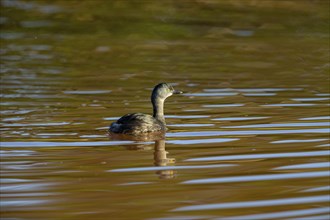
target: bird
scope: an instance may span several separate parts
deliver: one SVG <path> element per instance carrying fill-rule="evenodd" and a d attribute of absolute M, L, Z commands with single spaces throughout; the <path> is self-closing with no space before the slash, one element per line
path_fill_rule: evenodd
<path fill-rule="evenodd" d="M 161 132 L 163 133 L 167 131 L 164 115 L 164 105 L 165 99 L 174 94 L 181 94 L 184 92 L 177 90 L 175 90 L 170 84 L 166 83 L 161 83 L 156 85 L 153 90 L 151 96 L 151 101 L 153 108 L 153 115 L 146 114 L 142 113 L 135 113 L 127 114 L 118 119 L 117 121 L 112 123 L 109 128 L 109 132 L 117 134 L 137 135 L 141 135 L 150 133 L 155 132 Z"/>

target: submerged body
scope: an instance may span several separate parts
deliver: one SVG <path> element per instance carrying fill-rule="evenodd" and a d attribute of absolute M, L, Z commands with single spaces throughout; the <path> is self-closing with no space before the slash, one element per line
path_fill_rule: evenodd
<path fill-rule="evenodd" d="M 181 91 L 175 91 L 172 86 L 165 83 L 161 83 L 156 86 L 153 90 L 151 97 L 151 101 L 153 106 L 153 115 L 150 115 L 142 113 L 137 113 L 129 114 L 125 115 L 110 125 L 110 132 L 122 134 L 139 135 L 154 132 L 166 132 L 166 125 L 164 115 L 164 103 L 165 99 L 173 94 L 181 94 Z"/>

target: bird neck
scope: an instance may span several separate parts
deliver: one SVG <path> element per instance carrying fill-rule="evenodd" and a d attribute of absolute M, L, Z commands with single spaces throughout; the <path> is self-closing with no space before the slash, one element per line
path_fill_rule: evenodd
<path fill-rule="evenodd" d="M 153 117 L 157 119 L 163 123 L 165 126 L 166 122 L 165 124 L 164 111 L 164 100 L 157 98 L 159 99 L 152 100 L 153 110 Z"/>

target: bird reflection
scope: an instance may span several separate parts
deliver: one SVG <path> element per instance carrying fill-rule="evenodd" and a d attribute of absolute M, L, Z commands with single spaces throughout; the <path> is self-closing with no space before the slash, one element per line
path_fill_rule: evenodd
<path fill-rule="evenodd" d="M 165 139 L 161 139 L 163 140 L 157 140 L 155 141 L 154 156 L 154 165 L 157 166 L 166 166 L 171 165 L 175 163 L 175 158 L 167 158 L 167 156 L 168 152 L 165 149 Z M 161 179 L 171 179 L 175 177 L 175 171 L 173 170 L 159 170 L 161 171 L 156 171 L 156 175 L 157 173 Z"/>
<path fill-rule="evenodd" d="M 175 158 L 168 158 L 167 155 L 168 153 L 165 148 L 165 134 L 163 133 L 152 133 L 147 135 L 139 136 L 134 136 L 119 134 L 110 133 L 109 137 L 110 137 L 111 140 L 124 140 L 143 141 L 145 142 L 154 141 L 154 165 L 160 167 L 162 167 L 171 166 L 175 164 Z M 172 170 L 168 169 L 170 170 L 162 170 L 156 171 L 156 173 L 159 177 L 161 179 L 171 179 L 175 177 L 176 175 L 176 171 Z M 144 144 L 140 143 L 142 144 L 129 145 L 125 145 L 126 149 L 139 151 L 152 150 L 152 146 L 151 146 L 147 144 Z"/>

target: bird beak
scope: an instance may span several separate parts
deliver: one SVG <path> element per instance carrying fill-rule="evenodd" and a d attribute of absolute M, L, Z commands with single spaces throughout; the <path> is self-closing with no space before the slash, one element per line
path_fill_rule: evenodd
<path fill-rule="evenodd" d="M 173 94 L 182 94 L 183 92 L 184 91 L 175 90 L 174 89 Z"/>

